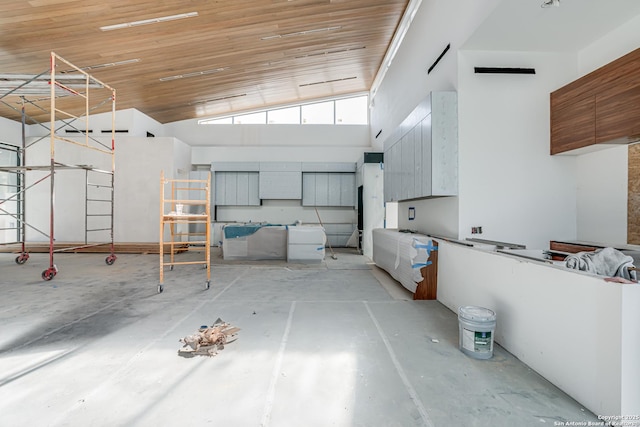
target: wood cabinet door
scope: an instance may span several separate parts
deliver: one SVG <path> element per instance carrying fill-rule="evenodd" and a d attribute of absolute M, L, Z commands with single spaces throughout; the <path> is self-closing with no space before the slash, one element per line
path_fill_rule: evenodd
<path fill-rule="evenodd" d="M 629 82 L 625 88 L 615 93 L 602 93 L 597 95 L 595 104 L 596 118 L 596 143 L 625 143 L 632 142 L 640 138 L 640 90 L 640 85 L 637 81 L 633 83 Z"/>
<path fill-rule="evenodd" d="M 590 96 L 568 103 L 561 109 L 555 108 L 551 108 L 551 138 L 550 151 L 552 155 L 575 149 L 592 145 L 596 142 L 595 133 L 595 96 Z"/>

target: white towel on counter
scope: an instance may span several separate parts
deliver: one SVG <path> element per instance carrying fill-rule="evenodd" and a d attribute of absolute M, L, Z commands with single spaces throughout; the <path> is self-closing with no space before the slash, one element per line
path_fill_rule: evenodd
<path fill-rule="evenodd" d="M 629 271 L 628 267 L 634 267 L 633 262 L 633 258 L 611 247 L 599 249 L 592 252 L 581 252 L 567 256 L 565 260 L 565 267 L 608 277 L 621 277 L 628 280 L 636 281 L 636 271 Z"/>

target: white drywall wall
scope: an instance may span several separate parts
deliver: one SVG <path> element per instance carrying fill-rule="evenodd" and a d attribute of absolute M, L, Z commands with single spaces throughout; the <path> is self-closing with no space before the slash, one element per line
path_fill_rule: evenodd
<path fill-rule="evenodd" d="M 110 138 L 111 136 L 110 132 L 102 133 L 102 129 L 111 131 L 113 118 L 111 112 L 97 114 L 91 115 L 89 119 L 89 129 L 93 131 L 92 136 L 97 138 L 101 137 Z M 129 130 L 133 127 L 134 118 L 136 110 L 132 109 L 116 111 L 115 118 L 114 129 L 123 130 Z M 70 129 L 83 129 L 86 127 L 85 118 L 81 118 L 73 121 L 66 125 L 58 120 L 55 125 L 57 134 L 66 135 L 65 130 Z M 49 135 L 49 122 L 44 123 L 45 127 L 36 124 L 26 125 L 26 134 L 30 137 L 36 137 Z M 117 136 L 129 135 L 129 133 L 118 133 Z"/>
<path fill-rule="evenodd" d="M 18 122 L 4 118 L 5 117 L 0 117 L 0 141 L 11 144 L 11 145 L 20 146 L 22 145 L 22 135 L 21 124 Z"/>
<path fill-rule="evenodd" d="M 628 146 L 613 146 L 602 150 L 577 156 L 577 181 L 578 185 L 577 202 L 577 240 L 622 244 L 627 242 Z M 579 73 L 567 83 L 604 65 L 640 47 L 640 16 L 636 16 L 624 25 L 618 28 L 588 47 L 579 52 Z"/>
<path fill-rule="evenodd" d="M 384 140 L 390 136 L 394 130 L 430 91 L 439 90 L 455 90 L 457 86 L 457 50 L 500 1 L 492 0 L 479 2 L 474 0 L 461 0 L 453 2 L 446 0 L 423 0 L 404 39 L 387 72 L 383 81 L 370 102 L 373 106 L 370 110 L 370 132 L 374 150 L 382 151 Z M 427 75 L 427 70 L 443 51 L 448 43 L 452 46 L 431 73 Z M 381 131 L 379 138 L 374 137 Z"/>
<path fill-rule="evenodd" d="M 530 248 L 548 248 L 550 239 L 576 239 L 576 186 L 575 157 L 550 156 L 549 93 L 575 73 L 575 56 L 566 54 L 525 52 L 518 53 L 465 51 L 459 53 L 459 188 L 459 238 L 474 237 L 523 244 Z M 474 66 L 515 67 L 530 67 L 536 70 L 536 75 L 506 75 L 474 74 Z M 471 235 L 471 227 L 482 226 L 483 234 Z"/>
<path fill-rule="evenodd" d="M 579 77 L 588 73 L 640 47 L 640 20 L 640 15 L 631 18 L 628 22 L 620 26 L 595 42 L 578 52 L 578 65 Z"/>
<path fill-rule="evenodd" d="M 385 216 L 384 189 L 384 170 L 380 164 L 366 163 L 362 165 L 363 179 L 363 223 L 362 250 L 363 254 L 373 260 L 373 249 L 372 230 L 378 228 L 384 228 Z"/>
<path fill-rule="evenodd" d="M 54 239 L 60 242 L 77 242 L 84 241 L 86 174 L 84 170 L 57 168 L 53 178 L 54 188 Z M 30 166 L 47 166 L 47 171 L 26 172 L 26 186 L 30 187 L 26 192 L 26 221 L 30 226 L 26 228 L 27 241 L 48 241 L 50 231 L 51 179 L 48 167 L 51 163 L 50 141 L 48 137 L 32 144 L 27 150 L 26 162 Z M 55 145 L 55 162 L 71 165 L 87 165 L 104 170 L 111 170 L 111 157 L 107 154 L 65 142 L 57 141 Z M 103 180 L 110 176 L 98 174 L 89 177 L 90 182 L 106 184 Z M 88 236 L 89 241 L 100 241 L 107 238 L 102 232 Z M 97 138 L 101 143 L 110 145 L 110 138 Z M 83 144 L 85 138 L 69 138 Z M 28 145 L 36 140 L 28 138 Z"/>
<path fill-rule="evenodd" d="M 577 240 L 606 243 L 614 245 L 627 243 L 627 236 L 628 148 L 625 144 L 621 146 L 609 146 L 605 149 L 595 152 L 576 156 L 577 192 Z"/>
<path fill-rule="evenodd" d="M 621 326 L 622 348 L 622 392 L 621 414 L 634 415 L 640 414 L 640 388 L 638 380 L 640 376 L 640 337 L 639 329 L 640 321 L 640 310 L 638 310 L 638 295 L 640 286 L 636 285 L 634 286 L 624 286 L 622 290 L 621 304 L 622 306 L 621 313 L 622 319 Z"/>
<path fill-rule="evenodd" d="M 442 197 L 440 198 L 417 200 L 398 203 L 397 222 L 398 229 L 408 229 L 421 232 L 427 232 L 439 236 L 457 238 L 458 232 L 458 209 L 459 197 Z M 409 208 L 413 208 L 414 212 L 414 220 L 409 220 Z"/>
<path fill-rule="evenodd" d="M 167 178 L 173 178 L 179 169 L 189 171 L 191 154 L 189 146 L 172 138 L 159 138 L 133 137 L 116 135 L 115 163 L 116 161 L 114 216 L 114 238 L 116 242 L 157 242 L 159 229 L 160 170 L 164 170 Z M 54 236 L 58 242 L 84 242 L 85 200 L 85 172 L 81 170 L 66 170 L 61 168 L 56 170 L 54 181 L 55 185 Z M 26 219 L 29 224 L 45 233 L 49 234 L 50 206 L 50 178 L 45 180 L 26 191 Z M 56 161 L 61 163 L 89 165 L 105 170 L 111 171 L 111 156 L 59 141 L 56 145 Z M 47 138 L 30 147 L 27 159 L 29 165 L 50 165 L 50 146 Z M 89 242 L 105 242 L 110 240 L 108 230 L 89 234 Z M 27 231 L 27 241 L 48 241 L 48 237 L 30 227 Z M 27 186 L 45 177 L 48 171 L 27 173 Z M 106 184 L 110 181 L 110 175 L 96 175 L 89 178 L 90 182 Z M 109 227 L 109 218 L 98 218 L 91 228 Z M 100 213 L 110 212 L 106 203 Z M 100 138 L 103 143 L 110 144 L 110 138 Z M 98 198 L 104 198 L 108 196 L 103 193 Z M 94 208 L 93 213 L 98 213 Z"/>
<path fill-rule="evenodd" d="M 98 137 L 111 137 L 110 132 L 101 132 L 105 130 L 111 131 L 112 127 L 118 131 L 129 131 L 127 132 L 116 132 L 116 137 L 145 137 L 148 131 L 155 135 L 156 137 L 165 136 L 165 126 L 136 109 L 131 108 L 117 111 L 114 119 L 111 112 L 90 115 L 90 120 L 89 129 L 93 130 L 93 136 Z M 27 136 L 33 137 L 46 135 L 49 133 L 48 129 L 39 125 L 27 125 Z M 86 126 L 83 118 L 72 122 L 72 126 L 64 127 L 61 121 L 56 122 L 56 129 L 62 131 L 75 128 L 82 129 Z M 18 130 L 20 132 L 20 124 L 17 122 Z"/>
<path fill-rule="evenodd" d="M 193 146 L 302 146 L 337 147 L 345 146 L 358 147 L 369 147 L 369 127 L 365 125 L 303 125 L 281 124 L 258 124 L 236 125 L 232 124 L 198 125 L 196 120 L 186 120 L 165 125 L 167 133 Z"/>
<path fill-rule="evenodd" d="M 373 106 L 370 111 L 370 131 L 374 149 L 382 150 L 384 141 L 415 107 L 421 101 L 433 90 L 458 90 L 458 49 L 499 2 L 495 0 L 479 2 L 468 0 L 454 2 L 441 0 L 424 0 L 417 12 L 404 40 L 373 99 Z M 458 237 L 458 198 L 438 198 L 398 204 L 398 228 L 408 228 L 450 237 Z M 431 73 L 427 74 L 428 69 L 448 44 L 452 46 Z M 408 206 L 416 207 L 416 220 L 408 221 Z M 395 217 L 388 212 L 387 219 Z M 383 131 L 379 137 L 375 138 L 379 131 Z"/>
<path fill-rule="evenodd" d="M 494 310 L 498 316 L 494 340 L 511 353 L 597 415 L 639 414 L 640 408 L 637 358 L 640 353 L 640 340 L 638 336 L 638 311 L 630 308 L 640 306 L 640 286 L 605 282 L 603 278 L 540 263 L 442 241 L 439 243 L 438 270 L 438 300 L 455 312 L 462 306 L 468 305 L 485 307 Z"/>
<path fill-rule="evenodd" d="M 398 202 L 385 202 L 385 228 L 395 229 L 399 228 L 398 221 Z"/>
<path fill-rule="evenodd" d="M 148 131 L 156 137 L 169 136 L 176 137 L 165 132 L 166 126 L 153 119 L 140 111 L 134 109 L 132 111 L 133 119 L 129 131 L 129 136 L 147 136 Z"/>
<path fill-rule="evenodd" d="M 259 162 L 280 161 L 303 162 L 355 162 L 371 147 L 358 147 L 346 146 L 329 148 L 321 146 L 297 147 L 264 147 L 258 146 L 254 147 L 214 146 L 207 147 L 201 146 L 192 146 L 192 164 L 197 165 L 205 165 L 214 162 Z"/>
<path fill-rule="evenodd" d="M 143 137 L 127 137 L 120 139 L 116 153 L 116 168 L 115 204 L 116 210 L 115 241 L 120 242 L 158 242 L 159 238 L 160 192 L 160 174 L 163 170 L 166 179 L 187 178 L 190 165 L 190 147 L 174 138 L 166 137 L 147 138 Z"/>
<path fill-rule="evenodd" d="M 189 173 L 191 170 L 191 165 L 192 147 L 177 139 L 173 138 L 173 170 L 170 172 L 174 179 L 189 179 Z"/>
<path fill-rule="evenodd" d="M 279 224 L 293 224 L 297 221 L 301 221 L 304 224 L 318 224 L 319 222 L 314 207 L 302 206 L 300 200 L 263 200 L 263 206 L 217 206 L 216 222 L 265 222 Z M 357 224 L 357 219 L 355 208 L 342 207 L 318 207 L 318 212 L 323 223 L 327 224 L 334 223 L 340 223 Z"/>
<path fill-rule="evenodd" d="M 576 72 L 575 56 L 561 54 L 458 51 L 459 119 L 459 196 L 403 202 L 399 204 L 399 228 L 408 228 L 437 235 L 462 238 L 473 237 L 523 244 L 530 248 L 547 248 L 551 239 L 576 239 L 576 198 L 575 157 L 550 157 L 549 152 L 549 93 Z M 536 69 L 536 75 L 480 75 L 473 72 L 475 66 L 531 67 Z M 415 220 L 408 221 L 408 207 L 415 207 Z M 482 226 L 483 234 L 471 235 L 471 227 Z"/>

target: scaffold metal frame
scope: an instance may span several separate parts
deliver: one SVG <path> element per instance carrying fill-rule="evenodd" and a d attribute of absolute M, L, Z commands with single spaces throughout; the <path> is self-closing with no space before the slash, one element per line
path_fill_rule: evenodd
<path fill-rule="evenodd" d="M 0 201 L 0 213 L 15 218 L 18 242 L 8 242 L 3 244 L 20 244 L 20 253 L 15 260 L 17 264 L 24 264 L 29 258 L 26 236 L 27 227 L 49 239 L 49 267 L 42 272 L 43 280 L 51 280 L 58 272 L 53 253 L 78 250 L 95 246 L 109 245 L 110 253 L 104 261 L 111 266 L 117 258 L 114 252 L 115 129 L 116 90 L 55 53 L 51 52 L 49 69 L 37 75 L 21 74 L 0 74 L 0 105 L 10 109 L 21 116 L 22 131 L 21 146 L 14 146 L 18 154 L 16 165 L 0 166 L 0 173 L 16 173 L 16 190 L 14 194 Z M 62 170 L 85 170 L 85 232 L 84 244 L 55 249 L 55 175 Z M 27 190 L 40 185 L 49 179 L 49 231 L 42 230 L 27 222 L 26 213 Z M 71 144 L 83 150 L 96 151 L 110 157 L 110 169 L 96 168 L 91 165 L 62 163 L 56 160 L 56 148 L 59 143 Z M 99 112 L 111 112 L 110 145 L 91 135 L 90 115 Z M 32 146 L 48 138 L 50 143 L 50 161 L 48 165 L 30 165 L 27 161 L 27 154 Z M 27 125 L 37 125 L 46 129 L 46 134 L 38 137 L 27 138 Z M 109 231 L 109 242 L 89 242 L 89 233 Z M 92 228 L 89 220 L 93 217 L 108 217 L 109 227 Z M 109 204 L 108 212 L 90 212 L 89 203 Z M 49 172 L 27 185 L 27 174 L 34 171 Z M 108 196 L 90 196 L 93 188 L 107 189 Z M 48 124 L 35 118 L 33 114 L 27 111 L 27 107 L 36 114 L 48 114 Z M 106 180 L 95 183 L 89 178 L 95 174 L 107 176 Z M 1 206 L 8 202 L 18 203 L 14 212 Z M 62 135 L 62 128 L 81 136 L 71 138 Z M 85 125 L 76 125 L 77 121 Z M 57 69 L 64 66 L 64 70 Z"/>

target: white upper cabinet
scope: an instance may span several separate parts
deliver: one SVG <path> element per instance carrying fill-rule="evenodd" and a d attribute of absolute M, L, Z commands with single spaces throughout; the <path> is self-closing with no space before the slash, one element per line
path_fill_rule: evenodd
<path fill-rule="evenodd" d="M 458 140 L 457 93 L 452 91 L 433 92 L 414 109 L 411 113 L 385 142 L 384 158 L 385 164 L 385 201 L 397 201 L 429 197 L 456 196 L 458 189 Z"/>

